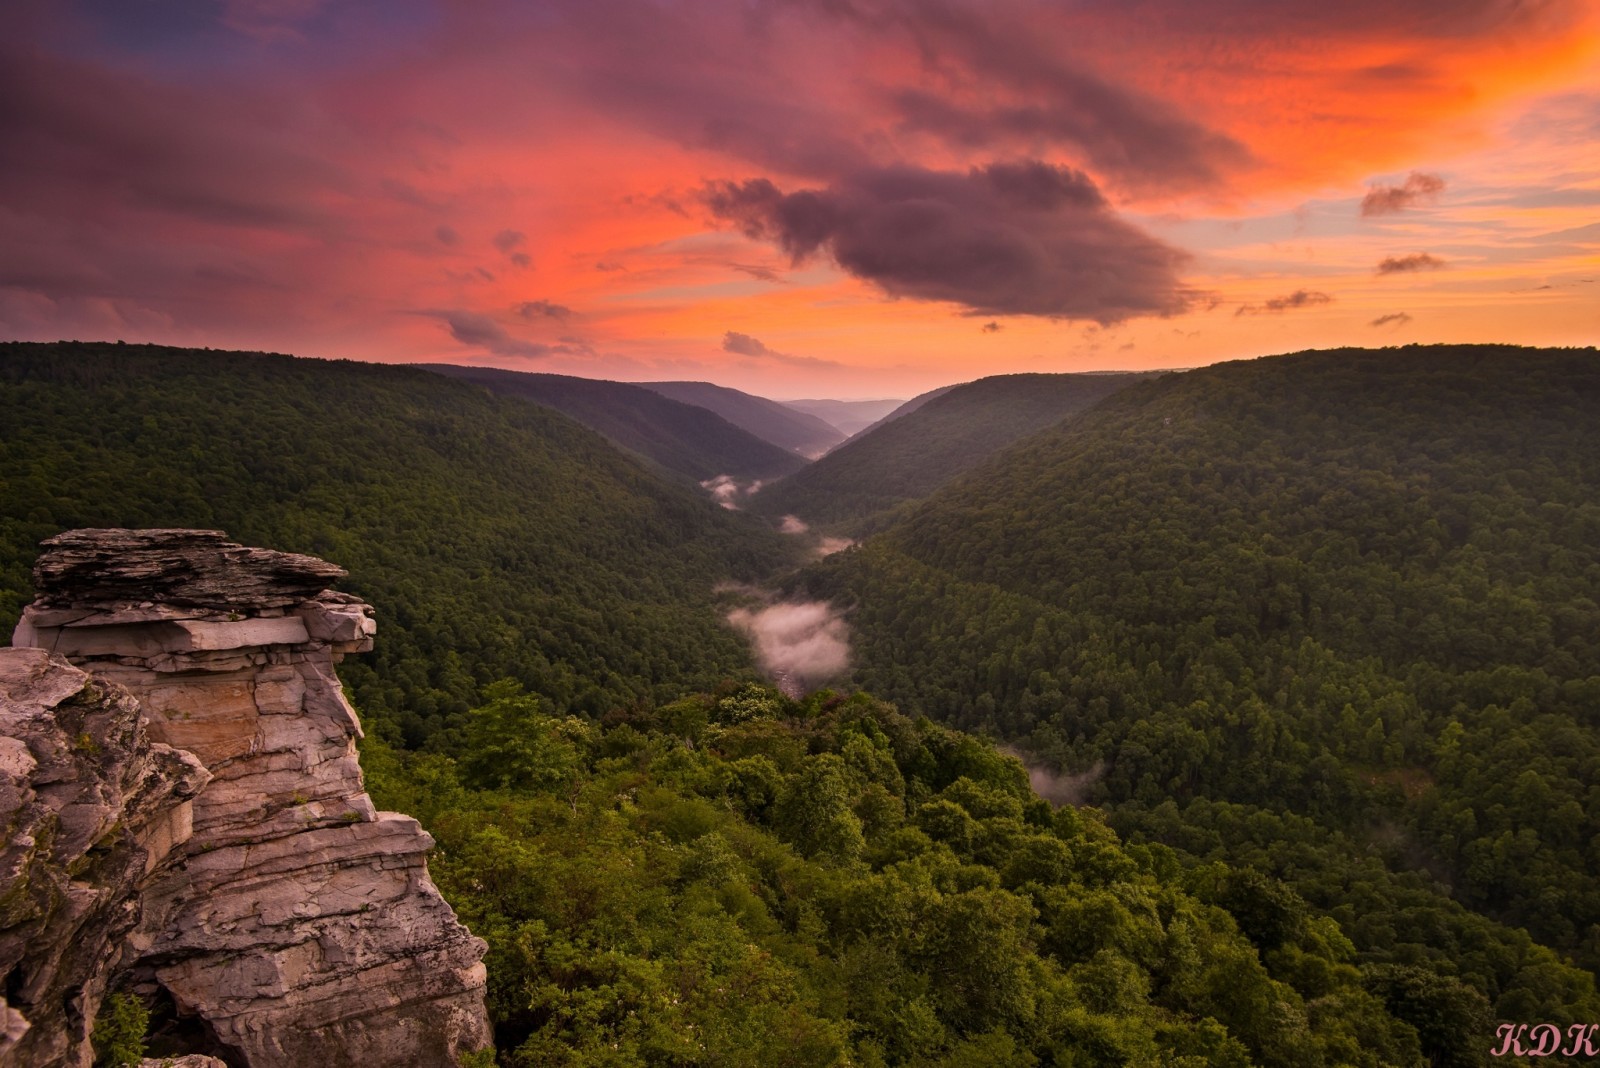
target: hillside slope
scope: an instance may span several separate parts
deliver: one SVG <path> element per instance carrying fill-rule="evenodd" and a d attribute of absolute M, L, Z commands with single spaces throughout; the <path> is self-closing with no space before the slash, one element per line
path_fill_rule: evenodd
<path fill-rule="evenodd" d="M 1076 772 L 1075 795 L 1108 804 L 1122 830 L 1293 875 L 1302 894 L 1337 915 L 1361 950 L 1386 960 L 1412 956 L 1471 971 L 1507 1013 L 1529 995 L 1510 961 L 1462 963 L 1467 940 L 1515 944 L 1505 929 L 1446 919 L 1445 895 L 1597 966 L 1600 955 L 1600 809 L 1600 485 L 1600 353 L 1490 345 L 1306 353 L 1205 368 L 1134 385 L 1081 419 L 1022 442 L 931 498 L 862 549 L 821 565 L 810 581 L 852 606 L 859 680 L 877 692 L 962 725 L 993 730 Z"/>
<path fill-rule="evenodd" d="M 933 389 L 907 400 L 852 436 L 860 436 L 915 411 L 930 401 L 965 383 L 955 383 Z"/>
<path fill-rule="evenodd" d="M 904 400 L 860 400 L 852 401 L 825 399 L 797 399 L 779 402 L 786 406 L 814 416 L 826 422 L 848 437 L 854 435 L 903 405 Z"/>
<path fill-rule="evenodd" d="M 700 481 L 724 474 L 741 479 L 774 479 L 805 466 L 804 458 L 735 426 L 709 410 L 672 399 L 639 385 L 560 375 L 426 363 L 424 369 L 483 386 L 499 394 L 521 397 L 554 408 L 621 445 L 658 463 L 670 470 Z"/>
<path fill-rule="evenodd" d="M 384 638 L 375 656 L 348 663 L 345 676 L 362 711 L 395 720 L 416 745 L 470 704 L 482 684 L 510 674 L 560 707 L 595 712 L 747 671 L 748 652 L 710 604 L 715 582 L 763 574 L 781 559 L 782 543 L 745 517 L 727 513 L 559 413 L 420 370 L 254 354 L 101 344 L 0 344 L 0 634 L 8 635 L 31 586 L 29 572 L 39 540 L 71 527 L 199 527 L 225 530 L 237 540 L 319 555 L 350 568 L 342 587 L 379 606 Z"/>
<path fill-rule="evenodd" d="M 844 439 L 844 434 L 823 420 L 775 401 L 730 388 L 704 382 L 645 382 L 638 385 L 678 401 L 710 410 L 749 433 L 809 459 L 821 454 Z"/>
<path fill-rule="evenodd" d="M 751 500 L 750 508 L 771 515 L 794 514 L 808 522 L 859 527 L 866 518 L 924 496 L 1014 442 L 1083 411 L 1144 376 L 1133 374 L 1017 374 L 991 377 L 956 386 L 840 446 L 807 468 L 769 487 Z"/>

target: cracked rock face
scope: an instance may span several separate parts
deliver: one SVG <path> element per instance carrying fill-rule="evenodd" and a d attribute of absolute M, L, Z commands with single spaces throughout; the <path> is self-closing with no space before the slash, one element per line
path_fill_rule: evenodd
<path fill-rule="evenodd" d="M 375 627 L 366 604 L 324 588 L 344 571 L 314 558 L 232 545 L 220 532 L 81 530 L 46 541 L 35 572 L 41 598 L 22 615 L 13 643 L 51 651 L 138 698 L 152 739 L 198 758 L 211 777 L 192 802 L 192 833 L 177 864 L 152 874 L 139 895 L 143 918 L 129 936 L 128 972 L 136 990 L 169 997 L 179 1016 L 203 1021 L 215 1053 L 238 1065 L 448 1065 L 491 1042 L 484 1006 L 483 944 L 460 925 L 429 879 L 424 858 L 433 841 L 409 816 L 377 812 L 364 791 L 354 743 L 361 731 L 333 668 L 342 655 L 371 649 Z"/>
<path fill-rule="evenodd" d="M 111 978 L 127 961 L 129 941 L 140 920 L 142 888 L 169 868 L 191 831 L 191 800 L 211 778 L 197 758 L 150 739 L 137 702 L 126 690 L 95 680 L 65 661 L 36 648 L 0 648 L 0 825 L 5 829 L 0 854 L 0 973 L 6 977 L 0 1005 L 0 1065 L 91 1065 L 89 1034 Z"/>

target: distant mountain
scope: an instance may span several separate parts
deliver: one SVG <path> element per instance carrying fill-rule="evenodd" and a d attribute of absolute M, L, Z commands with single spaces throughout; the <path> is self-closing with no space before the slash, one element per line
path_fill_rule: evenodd
<path fill-rule="evenodd" d="M 773 479 L 805 467 L 805 459 L 739 427 L 707 408 L 685 403 L 639 385 L 561 375 L 437 364 L 419 365 L 431 371 L 487 387 L 496 393 L 524 398 L 562 412 L 618 443 L 674 471 L 702 481 L 724 473 L 741 479 Z"/>
<path fill-rule="evenodd" d="M 369 726 L 419 745 L 475 702 L 484 684 L 510 675 L 556 709 L 595 715 L 750 673 L 748 647 L 722 620 L 711 591 L 718 581 L 758 579 L 783 561 L 788 545 L 765 525 L 729 511 L 560 412 L 419 369 L 235 352 L 92 343 L 0 344 L 0 641 L 6 639 L 33 587 L 29 571 L 41 539 L 77 527 L 189 527 L 224 530 L 240 542 L 314 554 L 350 569 L 340 586 L 377 606 L 381 637 L 373 654 L 348 660 L 340 670 Z"/>
<path fill-rule="evenodd" d="M 645 382 L 638 385 L 680 402 L 708 409 L 733 424 L 762 439 L 807 458 L 815 458 L 845 439 L 846 435 L 822 419 L 771 400 L 730 388 L 703 382 Z"/>
<path fill-rule="evenodd" d="M 824 399 L 803 399 L 780 402 L 788 407 L 816 416 L 834 427 L 847 437 L 854 435 L 903 405 L 905 401 L 896 399 L 847 401 Z"/>
<path fill-rule="evenodd" d="M 913 412 L 917 410 L 930 401 L 949 392 L 964 383 L 953 383 L 926 392 L 906 401 L 882 416 L 872 423 L 858 431 L 852 436 L 859 436 Z"/>
<path fill-rule="evenodd" d="M 920 402 L 916 408 L 846 442 L 810 466 L 770 486 L 751 499 L 750 509 L 771 515 L 794 514 L 811 523 L 859 525 L 869 517 L 926 495 L 1004 447 L 1087 409 L 1147 375 L 1129 374 L 1017 374 L 991 377 L 929 393 L 901 408 Z"/>

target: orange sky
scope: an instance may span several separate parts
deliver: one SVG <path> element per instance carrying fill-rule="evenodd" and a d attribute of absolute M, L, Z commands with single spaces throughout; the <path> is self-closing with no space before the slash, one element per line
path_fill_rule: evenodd
<path fill-rule="evenodd" d="M 441 360 L 621 379 L 704 378 L 774 396 L 906 396 L 942 384 L 1005 371 L 1172 367 L 1309 347 L 1448 341 L 1595 344 L 1600 336 L 1600 12 L 1596 2 L 1201 0 L 1034 2 L 959 0 L 552 0 L 532 6 L 501 0 L 194 0 L 152 11 L 103 0 L 66 5 L 27 0 L 0 60 L 0 320 L 0 337 L 117 338 L 402 362 Z"/>

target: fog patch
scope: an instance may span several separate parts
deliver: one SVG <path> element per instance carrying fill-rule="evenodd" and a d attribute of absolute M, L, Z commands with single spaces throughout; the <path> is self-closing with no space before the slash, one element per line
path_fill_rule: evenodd
<path fill-rule="evenodd" d="M 821 601 L 779 602 L 757 608 L 738 607 L 727 614 L 728 622 L 751 639 L 759 665 L 788 696 L 797 697 L 844 673 L 849 665 L 848 629 L 843 619 L 829 603 Z"/>
<path fill-rule="evenodd" d="M 842 537 L 823 537 L 819 540 L 816 550 L 819 557 L 825 557 L 852 547 L 856 544 L 855 540 Z"/>
<path fill-rule="evenodd" d="M 719 474 L 710 479 L 702 481 L 698 484 L 708 491 L 714 500 L 723 508 L 729 510 L 740 510 L 740 502 L 758 492 L 763 486 L 763 480 L 741 481 L 728 474 Z"/>
<path fill-rule="evenodd" d="M 820 559 L 851 547 L 857 543 L 851 538 L 813 534 L 808 523 L 791 513 L 781 517 L 778 528 L 780 533 L 798 537 L 810 535 L 810 551 L 813 558 Z"/>
<path fill-rule="evenodd" d="M 1056 806 L 1086 804 L 1093 787 L 1103 778 L 1106 770 L 1105 760 L 1097 760 L 1086 770 L 1079 773 L 1059 772 L 1035 761 L 1028 755 L 1014 748 L 1001 746 L 1001 751 L 1020 760 L 1026 769 L 1031 787 L 1038 796 Z"/>

